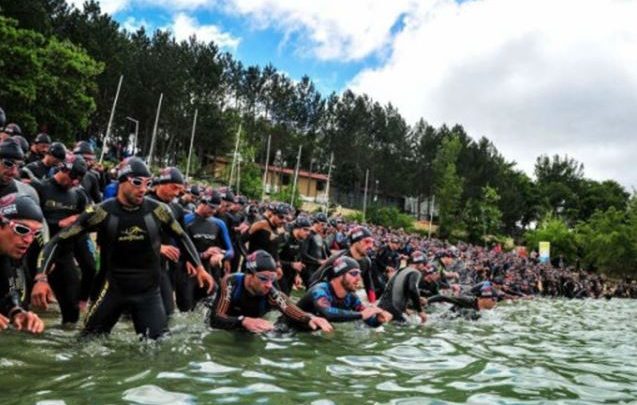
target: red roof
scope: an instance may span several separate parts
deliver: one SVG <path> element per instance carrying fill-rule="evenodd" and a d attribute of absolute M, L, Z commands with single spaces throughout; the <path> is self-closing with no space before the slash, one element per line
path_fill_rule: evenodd
<path fill-rule="evenodd" d="M 329 176 L 323 174 L 317 173 L 312 173 L 303 170 L 299 170 L 299 177 L 307 178 L 311 178 L 316 180 L 327 181 Z M 292 169 L 269 165 L 268 171 L 276 173 L 283 173 L 291 175 L 294 175 L 294 170 Z M 215 157 L 215 161 L 216 161 L 228 164 L 232 161 L 230 159 L 223 157 Z M 259 164 L 257 165 L 262 169 L 266 168 L 264 165 Z"/>

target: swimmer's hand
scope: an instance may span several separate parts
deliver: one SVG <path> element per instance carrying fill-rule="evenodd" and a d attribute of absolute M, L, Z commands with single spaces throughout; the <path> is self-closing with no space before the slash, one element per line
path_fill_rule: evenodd
<path fill-rule="evenodd" d="M 208 287 L 206 293 L 211 294 L 213 290 L 215 285 L 214 280 L 210 274 L 205 270 L 203 266 L 199 266 L 195 267 L 190 262 L 186 262 L 186 266 L 188 274 L 192 277 L 196 277 L 198 282 L 199 287 L 202 288 Z"/>
<path fill-rule="evenodd" d="M 274 325 L 270 322 L 266 320 L 258 318 L 246 317 L 240 322 L 244 328 L 249 331 L 255 333 L 259 333 L 266 332 L 270 331 L 274 329 Z"/>
<path fill-rule="evenodd" d="M 325 318 L 319 317 L 312 317 L 308 323 L 309 327 L 313 330 L 316 330 L 320 328 L 322 331 L 327 332 L 331 332 L 333 331 L 333 327 Z"/>
<path fill-rule="evenodd" d="M 17 330 L 23 330 L 35 334 L 41 334 L 44 330 L 44 323 L 35 313 L 28 311 L 23 311 L 16 314 L 13 319 L 13 324 Z"/>
<path fill-rule="evenodd" d="M 45 277 L 40 279 L 36 278 L 31 295 L 31 302 L 35 308 L 45 309 L 44 310 L 48 309 L 48 304 L 54 301 L 53 298 L 53 292 Z"/>
<path fill-rule="evenodd" d="M 160 250 L 160 254 L 165 257 L 165 258 L 174 262 L 176 262 L 179 260 L 180 252 L 178 248 L 174 246 L 170 245 L 161 245 Z"/>

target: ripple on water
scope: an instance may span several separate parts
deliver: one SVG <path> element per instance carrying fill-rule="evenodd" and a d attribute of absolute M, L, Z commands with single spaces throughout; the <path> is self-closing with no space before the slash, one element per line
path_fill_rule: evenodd
<path fill-rule="evenodd" d="M 132 388 L 125 391 L 122 397 L 123 401 L 129 401 L 136 404 L 151 405 L 172 405 L 191 404 L 195 403 L 195 398 L 191 395 L 183 393 L 168 391 L 154 385 L 143 385 L 143 386 Z"/>

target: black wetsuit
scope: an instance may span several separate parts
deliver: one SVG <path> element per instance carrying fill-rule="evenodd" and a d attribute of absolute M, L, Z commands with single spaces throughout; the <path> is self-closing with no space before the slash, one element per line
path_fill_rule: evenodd
<path fill-rule="evenodd" d="M 388 279 L 386 271 L 387 267 L 392 267 L 397 270 L 400 265 L 400 254 L 396 251 L 386 245 L 381 247 L 377 254 L 372 262 L 372 275 L 374 282 L 374 289 L 377 297 L 380 297 L 385 289 L 388 282 Z"/>
<path fill-rule="evenodd" d="M 46 166 L 42 160 L 38 160 L 30 163 L 25 166 L 25 169 L 28 169 L 35 178 L 39 180 L 42 180 L 50 177 L 51 166 Z"/>
<path fill-rule="evenodd" d="M 279 258 L 279 246 L 284 242 L 285 233 L 283 232 L 278 233 L 276 228 L 267 218 L 253 224 L 249 231 L 248 242 L 248 253 L 251 253 L 257 250 L 264 250 L 270 254 L 277 262 Z"/>
<path fill-rule="evenodd" d="M 209 321 L 211 327 L 223 329 L 238 329 L 242 327 L 240 316 L 259 318 L 273 309 L 278 309 L 287 317 L 301 324 L 307 324 L 311 317 L 308 313 L 304 312 L 291 302 L 290 298 L 273 287 L 266 296 L 254 295 L 245 288 L 244 281 L 246 274 L 242 273 L 234 273 L 225 277 L 220 284 L 220 288 L 212 308 Z"/>
<path fill-rule="evenodd" d="M 220 227 L 210 218 L 203 217 L 196 214 L 186 214 L 185 219 L 185 231 L 193 242 L 196 249 L 200 256 L 204 252 L 211 247 L 224 247 Z M 187 273 L 183 271 L 178 271 L 175 275 L 175 289 L 177 306 L 181 312 L 193 310 L 197 302 L 205 296 L 205 291 L 198 287 L 196 279 L 189 277 Z M 205 270 L 210 273 L 218 285 L 221 279 L 223 269 L 219 267 L 214 267 L 210 265 L 209 260 L 204 260 L 203 263 Z"/>
<path fill-rule="evenodd" d="M 286 236 L 286 238 L 280 249 L 279 257 L 283 273 L 282 278 L 278 280 L 280 290 L 286 294 L 290 294 L 294 285 L 294 282 L 297 272 L 292 266 L 293 263 L 301 261 L 301 245 L 303 241 L 295 238 L 292 229 Z"/>
<path fill-rule="evenodd" d="M 74 255 L 80 268 L 82 275 L 80 293 L 80 301 L 87 301 L 93 289 L 94 297 L 101 287 L 101 285 L 93 288 L 96 272 L 95 244 L 88 234 L 74 241 Z M 99 203 L 103 200 L 100 190 L 100 185 L 99 174 L 93 171 L 89 170 L 82 178 L 80 190 L 84 192 L 88 200 L 95 204 Z"/>
<path fill-rule="evenodd" d="M 10 317 L 16 310 L 21 308 L 25 303 L 26 280 L 24 270 L 20 267 L 20 263 L 13 260 L 7 256 L 2 255 L 0 258 L 0 313 L 6 317 Z"/>
<path fill-rule="evenodd" d="M 47 270 L 54 259 L 59 245 L 64 242 L 75 238 L 85 233 L 96 231 L 101 249 L 100 266 L 106 277 L 103 289 L 89 310 L 83 335 L 109 333 L 124 310 L 130 310 L 136 332 L 157 339 L 167 328 L 167 316 L 160 293 L 159 285 L 162 271 L 160 254 L 161 236 L 164 232 L 179 241 L 186 259 L 196 266 L 202 265 L 193 244 L 174 217 L 167 205 L 145 197 L 142 204 L 136 207 L 125 207 L 116 199 L 109 199 L 95 207 L 89 207 L 72 226 L 61 231 L 44 247 L 40 271 Z"/>
<path fill-rule="evenodd" d="M 55 268 L 49 277 L 49 281 L 60 307 L 63 323 L 73 323 L 79 321 L 79 307 L 81 280 L 80 274 L 74 262 L 74 247 L 73 242 L 60 244 L 55 261 Z M 82 213 L 88 203 L 84 193 L 77 188 L 66 188 L 62 186 L 53 178 L 49 178 L 41 182 L 32 182 L 33 186 L 39 194 L 41 207 L 51 236 L 52 237 L 61 231 L 59 221 L 70 216 Z"/>
<path fill-rule="evenodd" d="M 380 298 L 378 305 L 381 308 L 389 312 L 393 315 L 393 320 L 401 322 L 405 321 L 403 315 L 406 311 L 409 302 L 411 307 L 418 312 L 423 311 L 420 299 L 420 292 L 418 287 L 423 274 L 418 270 L 410 267 L 406 267 L 398 271 L 389 281 L 386 286 L 385 290 Z"/>
<path fill-rule="evenodd" d="M 328 255 L 327 249 L 324 241 L 321 235 L 313 230 L 301 246 L 301 259 L 305 267 L 301 273 L 301 277 L 305 286 L 309 288 L 311 276 L 321 265 L 321 261 L 327 259 Z"/>
<path fill-rule="evenodd" d="M 44 154 L 36 153 L 32 151 L 29 151 L 25 161 L 28 164 L 37 161 L 41 160 L 44 158 Z"/>
<path fill-rule="evenodd" d="M 174 295 L 174 291 L 176 282 L 175 278 L 177 272 L 182 270 L 180 263 L 169 260 L 162 256 L 161 259 L 163 272 L 161 273 L 160 286 L 161 294 L 167 314 L 170 316 L 174 311 L 175 306 Z M 176 199 L 172 201 L 168 202 L 162 200 L 154 193 L 149 193 L 148 197 L 160 202 L 165 203 L 170 209 L 174 217 L 181 227 L 184 228 L 184 221 L 185 211 Z M 161 243 L 164 245 L 176 245 L 175 241 L 168 235 L 163 233 L 161 237 Z"/>

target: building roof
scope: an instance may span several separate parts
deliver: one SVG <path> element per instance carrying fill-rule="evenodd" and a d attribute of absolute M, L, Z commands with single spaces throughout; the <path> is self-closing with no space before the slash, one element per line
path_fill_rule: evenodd
<path fill-rule="evenodd" d="M 328 181 L 328 176 L 323 174 L 310 172 L 302 170 L 299 170 L 298 176 L 301 178 L 309 178 L 321 181 Z M 292 175 L 294 175 L 294 169 L 284 168 L 276 166 L 269 165 L 268 171 L 274 173 L 282 173 Z M 227 164 L 231 164 L 231 159 L 223 157 L 214 157 L 215 162 Z M 260 164 L 256 164 L 264 171 L 265 166 Z M 212 159 L 212 156 L 209 157 Z"/>

